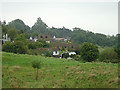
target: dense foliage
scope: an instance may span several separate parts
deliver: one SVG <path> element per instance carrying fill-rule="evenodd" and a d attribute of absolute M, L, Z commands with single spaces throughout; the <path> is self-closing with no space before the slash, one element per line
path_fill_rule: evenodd
<path fill-rule="evenodd" d="M 28 48 L 27 47 L 24 43 L 20 41 L 15 41 L 17 42 L 7 42 L 4 44 L 3 45 L 2 49 L 3 51 L 16 53 L 23 54 L 27 53 Z"/>
<path fill-rule="evenodd" d="M 69 53 L 63 53 L 62 56 L 62 58 L 68 58 L 69 57 Z"/>
<path fill-rule="evenodd" d="M 113 62 L 117 63 L 118 61 L 118 55 L 114 50 L 114 48 L 107 48 L 105 49 L 100 53 L 99 60 L 105 62 Z"/>
<path fill-rule="evenodd" d="M 118 54 L 118 58 L 120 59 L 120 34 L 118 34 L 117 37 L 117 42 L 118 40 L 116 47 L 114 48 L 116 53 Z"/>
<path fill-rule="evenodd" d="M 98 58 L 99 54 L 98 47 L 97 46 L 92 44 L 93 43 L 90 43 L 86 42 L 82 44 L 80 48 L 81 52 L 81 58 L 84 60 L 89 62 L 94 61 Z"/>
<path fill-rule="evenodd" d="M 72 42 L 77 44 L 81 44 L 85 42 L 87 42 L 91 43 L 96 44 L 103 47 L 106 46 L 115 46 L 117 44 L 118 40 L 117 36 L 119 35 L 113 36 L 115 35 L 111 36 L 98 33 L 95 33 L 88 31 L 82 29 L 77 27 L 73 28 L 72 32 L 71 30 L 64 27 L 60 28 L 51 27 L 53 28 L 51 28 L 47 26 L 47 24 L 42 21 L 41 18 L 38 18 L 36 23 L 33 25 L 31 29 L 30 28 L 29 26 L 25 25 L 23 21 L 19 19 L 14 20 L 11 22 L 9 22 L 6 26 L 6 24 L 5 22 L 2 26 L 3 35 L 4 33 L 8 33 L 6 32 L 11 28 L 16 28 L 14 29 L 18 30 L 19 33 L 25 33 L 25 37 L 28 39 L 31 35 L 34 37 L 39 35 L 40 34 L 50 35 L 52 38 L 55 34 L 56 37 L 61 37 L 69 39 L 71 39 Z M 9 33 L 8 34 L 9 36 Z"/>

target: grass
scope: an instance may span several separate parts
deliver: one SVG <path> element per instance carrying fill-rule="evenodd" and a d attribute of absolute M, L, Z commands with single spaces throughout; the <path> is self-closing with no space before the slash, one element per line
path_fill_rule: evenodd
<path fill-rule="evenodd" d="M 81 63 L 77 61 L 71 60 L 61 59 L 50 57 L 45 57 L 32 55 L 16 54 L 3 52 L 2 55 L 2 77 L 3 75 L 2 82 L 2 87 L 5 88 L 118 88 L 118 64 L 108 63 L 97 62 L 89 63 Z M 39 60 L 42 62 L 41 69 L 39 69 L 39 74 L 37 82 L 35 79 L 36 72 L 36 69 L 32 68 L 31 62 L 35 61 L 33 60 Z"/>

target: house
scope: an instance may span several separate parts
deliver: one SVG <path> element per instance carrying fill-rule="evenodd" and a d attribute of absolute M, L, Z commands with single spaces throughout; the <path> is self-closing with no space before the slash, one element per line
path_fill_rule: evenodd
<path fill-rule="evenodd" d="M 12 39 L 8 38 L 8 34 L 4 34 L 2 38 L 1 40 L 0 38 L 0 40 L 2 43 L 3 44 L 8 41 L 12 41 L 10 40 Z"/>
<path fill-rule="evenodd" d="M 36 38 L 35 38 L 33 39 L 35 43 L 38 39 Z"/>
<path fill-rule="evenodd" d="M 45 43 L 50 43 L 50 35 L 39 35 L 38 38 L 38 40 L 45 40 L 47 42 Z"/>
<path fill-rule="evenodd" d="M 53 51 L 53 55 L 54 57 L 58 57 L 60 53 L 60 51 Z"/>
<path fill-rule="evenodd" d="M 33 40 L 32 36 L 28 39 L 31 41 L 37 42 L 36 41 L 38 40 L 36 36 Z"/>
<path fill-rule="evenodd" d="M 53 40 L 54 41 L 67 41 L 67 39 L 63 38 L 56 38 L 54 35 Z"/>
<path fill-rule="evenodd" d="M 53 42 L 54 48 L 57 48 L 59 50 L 63 50 L 74 51 L 78 49 L 78 46 L 75 44 L 71 43 L 59 42 Z"/>
<path fill-rule="evenodd" d="M 76 52 L 69 52 L 69 55 L 76 55 Z"/>

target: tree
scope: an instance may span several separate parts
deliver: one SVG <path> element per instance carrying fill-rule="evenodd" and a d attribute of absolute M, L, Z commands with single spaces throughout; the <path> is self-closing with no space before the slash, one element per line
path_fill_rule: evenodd
<path fill-rule="evenodd" d="M 3 34 L 7 33 L 8 29 L 9 30 L 8 26 L 4 25 L 2 25 L 2 32 Z"/>
<path fill-rule="evenodd" d="M 97 46 L 92 44 L 92 43 L 85 42 L 81 45 L 80 49 L 81 53 L 81 58 L 84 60 L 89 62 L 94 61 L 98 58 L 99 54 L 98 47 Z"/>
<path fill-rule="evenodd" d="M 114 48 L 110 47 L 112 48 L 108 48 L 104 49 L 101 53 L 100 51 L 99 59 L 100 61 L 107 62 L 107 61 L 112 62 L 117 62 L 118 61 L 118 55 L 114 50 Z M 117 61 L 115 61 L 116 59 Z"/>
<path fill-rule="evenodd" d="M 120 59 L 120 34 L 118 34 L 117 37 L 117 44 L 115 48 L 114 49 L 117 54 L 118 54 L 118 58 Z"/>
<path fill-rule="evenodd" d="M 28 47 L 24 45 L 25 44 L 21 41 L 15 41 L 13 44 L 13 51 L 14 53 L 25 54 L 27 53 Z"/>
<path fill-rule="evenodd" d="M 32 32 L 38 32 L 36 34 L 40 33 L 45 34 L 47 30 L 47 25 L 42 21 L 40 17 L 36 20 L 38 21 L 32 26 Z"/>
<path fill-rule="evenodd" d="M 12 28 L 8 30 L 8 37 L 12 38 L 11 39 L 12 42 L 16 36 L 17 38 L 18 32 L 15 28 Z"/>
<path fill-rule="evenodd" d="M 23 34 L 16 35 L 18 36 L 13 40 L 17 41 L 21 41 L 25 43 L 26 43 L 26 40 L 24 32 Z"/>
<path fill-rule="evenodd" d="M 36 69 L 37 69 L 36 74 L 36 80 L 38 80 L 38 69 L 40 69 L 40 66 L 41 62 L 36 60 L 37 61 L 33 61 L 32 63 L 32 67 Z"/>
<path fill-rule="evenodd" d="M 29 31 L 30 29 L 30 27 L 26 25 L 25 24 L 22 20 L 18 19 L 14 20 L 10 22 L 9 22 L 8 26 L 11 28 L 15 28 L 16 29 L 21 33 L 22 33 L 26 30 Z"/>

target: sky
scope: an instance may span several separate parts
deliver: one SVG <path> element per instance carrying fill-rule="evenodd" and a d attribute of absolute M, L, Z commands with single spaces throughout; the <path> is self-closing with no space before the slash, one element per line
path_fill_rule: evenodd
<path fill-rule="evenodd" d="M 59 28 L 63 27 L 63 26 L 72 30 L 72 28 L 77 27 L 82 28 L 82 29 L 91 31 L 95 33 L 100 33 L 108 35 L 116 35 L 118 32 L 118 4 L 117 0 L 83 0 L 41 0 L 25 0 L 27 1 L 21 0 L 17 0 L 19 1 L 13 0 L 5 0 L 0 2 L 0 16 L 1 21 L 6 20 L 7 23 L 18 18 L 24 21 L 26 25 L 33 26 L 39 16 L 49 27 L 55 26 L 54 27 Z"/>

